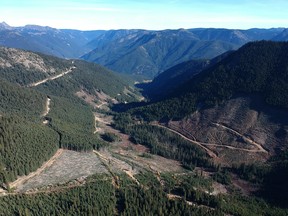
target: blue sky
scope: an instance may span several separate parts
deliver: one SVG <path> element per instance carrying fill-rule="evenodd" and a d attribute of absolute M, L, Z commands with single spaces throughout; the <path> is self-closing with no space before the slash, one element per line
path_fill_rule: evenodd
<path fill-rule="evenodd" d="M 86 30 L 99 29 L 149 29 L 153 30 L 187 28 L 205 27 L 246 29 L 255 27 L 260 28 L 283 27 L 288 27 L 288 0 L 10 0 L 0 2 L 0 22 L 4 21 L 13 26 L 22 26 L 28 24 L 33 24 L 58 28 L 66 28 Z"/>

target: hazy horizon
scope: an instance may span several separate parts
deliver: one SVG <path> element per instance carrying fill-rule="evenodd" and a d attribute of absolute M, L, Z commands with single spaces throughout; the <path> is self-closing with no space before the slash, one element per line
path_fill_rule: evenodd
<path fill-rule="evenodd" d="M 0 21 L 4 21 L 11 26 L 17 26 L 34 25 L 47 26 L 60 29 L 96 30 L 123 29 L 143 29 L 152 30 L 202 28 L 222 28 L 231 29 L 270 28 L 287 27 L 288 19 L 286 8 L 288 8 L 288 1 L 282 0 L 254 0 L 253 2 L 246 0 L 236 0 L 232 1 L 228 0 L 160 0 L 156 1 L 148 0 L 140 0 L 136 1 L 128 0 L 119 1 L 113 0 L 64 0 L 60 1 L 56 0 L 27 0 L 23 1 L 19 0 L 12 0 L 0 3 Z"/>
<path fill-rule="evenodd" d="M 13 28 L 20 28 L 24 27 L 31 26 L 47 27 L 56 29 L 61 30 L 71 30 L 88 31 L 92 31 L 97 30 L 101 31 L 101 30 L 105 31 L 114 30 L 137 30 L 156 31 L 172 30 L 187 29 L 202 29 L 200 28 L 207 29 L 223 29 L 236 30 L 240 30 L 259 29 L 286 29 L 286 27 L 284 27 L 278 26 L 280 27 L 262 28 L 254 27 L 245 29 L 235 28 L 225 28 L 219 27 L 221 28 L 207 27 L 202 27 L 184 28 L 178 28 L 160 29 L 152 29 L 134 28 L 126 29 L 122 28 L 114 29 L 95 29 L 83 30 L 75 28 L 56 28 L 52 26 L 43 25 L 39 25 L 30 23 L 23 25 L 19 26 L 15 26 L 11 25 L 5 21 L 1 21 L 0 19 L 0 25 L 2 22 L 2 24 L 4 23 Z"/>

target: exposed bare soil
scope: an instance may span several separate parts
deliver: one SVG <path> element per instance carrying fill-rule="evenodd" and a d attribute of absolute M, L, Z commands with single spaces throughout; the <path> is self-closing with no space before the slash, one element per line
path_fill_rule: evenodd
<path fill-rule="evenodd" d="M 242 193 L 240 194 L 246 195 L 244 196 L 248 196 L 250 195 L 258 190 L 259 190 L 259 186 L 256 185 L 241 179 L 235 175 L 232 175 L 232 185 Z"/>
<path fill-rule="evenodd" d="M 43 119 L 43 124 L 48 124 L 49 122 L 49 120 L 45 118 L 49 113 L 50 111 L 51 98 L 49 97 L 47 97 L 46 102 L 45 108 L 43 114 L 41 116 Z"/>
<path fill-rule="evenodd" d="M 45 109 L 42 115 L 42 117 L 44 117 L 48 115 L 50 110 L 50 106 L 51 100 L 49 97 L 47 97 L 46 102 Z"/>
<path fill-rule="evenodd" d="M 245 151 L 256 152 L 263 152 L 268 154 L 268 151 L 267 151 L 259 144 L 242 134 L 241 134 L 233 129 L 223 125 L 224 124 L 216 123 L 211 123 L 214 124 L 219 127 L 221 127 L 231 132 L 237 136 L 241 137 L 243 140 L 253 145 L 254 145 L 259 149 L 254 150 L 244 149 L 241 149 Z M 240 149 L 239 147 L 238 149 Z"/>
<path fill-rule="evenodd" d="M 56 73 L 56 69 L 52 66 L 48 66 L 45 62 L 43 58 L 39 55 L 35 53 L 23 51 L 18 49 L 12 48 L 1 47 L 1 51 L 3 50 L 7 55 L 7 59 L 0 58 L 0 67 L 4 68 L 8 68 L 15 64 L 19 64 L 29 69 L 33 69 L 46 74 L 51 75 Z"/>
<path fill-rule="evenodd" d="M 213 158 L 217 158 L 217 156 L 214 152 L 207 148 L 202 144 L 197 141 L 193 140 L 189 138 L 177 131 L 168 127 L 158 124 L 154 124 L 152 125 L 157 126 L 163 128 L 164 128 L 180 136 L 184 139 L 187 140 L 193 144 L 197 145 L 201 148 L 205 150 L 209 156 Z"/>
<path fill-rule="evenodd" d="M 180 121 L 170 121 L 166 126 L 172 130 L 176 131 L 192 141 L 191 143 L 196 141 L 210 150 L 218 156 L 217 161 L 224 165 L 232 166 L 232 164 L 260 162 L 266 161 L 270 156 L 275 154 L 276 151 L 288 149 L 288 113 L 284 111 L 265 105 L 261 98 L 254 96 L 249 97 L 239 97 L 230 100 L 221 105 L 209 109 L 199 110 L 184 119 Z"/>
<path fill-rule="evenodd" d="M 114 177 L 119 173 L 125 173 L 138 184 L 140 184 L 134 175 L 144 170 L 148 170 L 154 173 L 157 178 L 160 182 L 159 174 L 162 172 L 185 173 L 179 162 L 171 160 L 155 155 L 150 155 L 148 149 L 144 146 L 140 145 L 136 145 L 129 140 L 129 136 L 118 131 L 110 126 L 113 121 L 112 117 L 94 112 L 95 128 L 95 134 L 107 132 L 113 133 L 120 137 L 121 141 L 113 142 L 107 150 L 96 151 L 88 153 L 82 153 L 65 150 L 60 150 L 62 153 L 46 162 L 41 168 L 27 177 L 23 177 L 12 183 L 10 185 L 16 189 L 15 192 L 33 192 L 37 188 L 43 188 L 66 183 L 78 179 L 84 179 L 88 176 L 97 173 L 110 173 Z M 240 158 L 246 161 L 250 157 L 249 161 L 258 160 L 266 160 L 269 150 L 258 137 L 254 137 L 251 131 L 253 127 L 261 125 L 264 120 L 267 122 L 267 118 L 263 118 L 263 115 L 248 109 L 243 109 L 245 106 L 245 100 L 241 101 L 236 101 L 241 108 L 233 106 L 228 103 L 229 108 L 223 117 L 220 111 L 225 110 L 225 106 L 218 110 L 207 110 L 195 113 L 191 116 L 183 121 L 179 122 L 171 122 L 167 125 L 157 125 L 179 135 L 193 144 L 199 146 L 218 162 L 231 164 Z M 248 194 L 255 189 L 236 179 L 233 179 L 233 185 L 245 194 Z M 213 196 L 222 193 L 227 193 L 227 189 L 224 185 L 217 183 L 213 183 Z M 235 118 L 235 115 L 245 116 L 249 115 L 245 121 L 242 119 L 238 126 L 234 123 L 229 124 L 228 118 Z M 45 112 L 42 114 L 46 116 L 49 112 L 50 101 L 47 97 Z M 114 178 L 114 184 L 117 185 L 117 178 Z M 91 103 L 95 99 L 89 96 Z M 101 103 L 95 103 L 95 106 L 101 106 Z M 245 128 L 243 124 L 250 129 Z M 252 120 L 248 122 L 248 119 Z"/>
<path fill-rule="evenodd" d="M 63 184 L 70 181 L 75 179 L 84 178 L 90 175 L 97 173 L 107 173 L 106 169 L 101 163 L 101 162 L 95 154 L 91 152 L 90 153 L 78 152 L 66 150 L 60 150 L 61 154 L 54 158 L 52 163 L 50 163 L 50 166 L 41 167 L 41 171 L 27 179 L 25 179 L 20 182 L 17 179 L 17 183 L 10 184 L 11 186 L 16 187 L 16 192 L 25 192 L 37 188 L 41 188 L 46 186 L 59 184 Z"/>
<path fill-rule="evenodd" d="M 124 134 L 117 130 L 111 127 L 111 124 L 113 120 L 111 116 L 106 115 L 98 113 L 94 113 L 97 124 L 99 128 L 103 131 L 113 133 L 120 137 L 120 141 L 111 144 L 109 151 L 115 155 L 118 158 L 125 161 L 128 161 L 136 166 L 138 166 L 151 171 L 158 172 L 183 172 L 183 170 L 180 163 L 174 160 L 170 160 L 156 155 L 151 155 L 151 157 L 143 157 L 143 153 L 148 153 L 149 149 L 144 146 L 139 144 L 135 144 L 131 142 L 128 135 Z"/>
<path fill-rule="evenodd" d="M 63 149 L 59 149 L 55 154 L 53 157 L 52 157 L 39 168 L 34 172 L 33 172 L 26 176 L 22 176 L 18 178 L 18 179 L 13 182 L 9 183 L 9 186 L 12 188 L 17 188 L 21 185 L 22 185 L 29 180 L 39 175 L 46 169 L 53 165 L 53 164 L 57 159 L 63 152 Z"/>
<path fill-rule="evenodd" d="M 95 91 L 95 94 L 90 94 L 84 90 L 83 89 L 75 93 L 75 95 L 83 100 L 88 104 L 92 106 L 94 108 L 102 109 L 104 110 L 108 110 L 108 102 L 112 102 L 116 103 L 118 101 L 114 101 L 111 97 L 107 95 L 103 92 L 101 92 Z"/>

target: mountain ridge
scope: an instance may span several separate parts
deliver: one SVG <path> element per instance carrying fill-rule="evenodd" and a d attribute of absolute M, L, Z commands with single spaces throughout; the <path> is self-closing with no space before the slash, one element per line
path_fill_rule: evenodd
<path fill-rule="evenodd" d="M 5 215 L 52 215 L 96 215 L 100 213 L 107 215 L 278 215 L 287 215 L 287 185 L 288 115 L 287 110 L 288 74 L 288 42 L 274 42 L 261 41 L 248 43 L 238 50 L 229 52 L 213 60 L 191 60 L 175 66 L 163 74 L 164 91 L 171 89 L 166 98 L 147 106 L 133 109 L 123 113 L 110 112 L 108 108 L 117 101 L 124 104 L 135 101 L 137 94 L 128 80 L 99 65 L 79 60 L 70 60 L 9 48 L 0 48 L 0 187 L 0 210 Z M 153 47 L 153 43 L 162 37 L 161 33 L 148 34 L 129 39 L 133 48 L 142 50 L 143 58 Z M 171 34 L 190 35 L 196 43 L 200 41 L 185 30 L 167 31 L 164 36 Z M 167 40 L 158 43 L 162 55 L 171 41 Z M 224 36 L 235 41 L 235 34 L 243 38 L 242 32 Z M 207 45 L 216 46 L 219 42 L 197 44 L 197 48 Z M 159 63 L 162 58 L 155 52 L 152 59 Z M 150 47 L 141 47 L 142 41 L 151 42 Z M 111 38 L 119 37 L 111 31 Z M 106 44 L 110 41 L 103 40 L 98 43 Z M 178 55 L 180 60 L 185 52 Z M 77 32 L 69 31 L 76 36 Z M 169 60 L 169 55 L 163 58 Z M 38 167 L 42 167 L 32 174 Z"/>
<path fill-rule="evenodd" d="M 203 59 L 211 59 L 227 51 L 236 49 L 248 42 L 258 40 L 287 40 L 287 37 L 282 36 L 285 32 L 285 28 L 257 29 L 257 28 L 245 30 L 235 29 L 200 28 L 190 29 L 147 30 L 143 29 L 96 30 L 88 31 L 84 31 L 64 29 L 57 29 L 45 26 L 29 25 L 22 27 L 12 27 L 5 23 L 2 23 L 0 29 L 0 45 L 40 52 L 63 58 L 75 58 L 97 63 L 107 67 L 112 70 L 122 73 L 136 75 L 150 79 L 161 73 L 169 68 L 185 61 Z"/>
<path fill-rule="evenodd" d="M 96 62 L 104 65 L 113 70 L 123 73 L 145 75 L 150 78 L 179 63 L 194 59 L 211 59 L 227 51 L 236 49 L 248 42 L 256 40 L 271 39 L 282 33 L 283 28 L 269 29 L 255 29 L 243 30 L 217 29 L 210 28 L 206 29 L 187 29 L 169 30 L 157 31 L 135 30 L 131 34 L 127 36 L 127 31 L 125 32 L 126 36 L 122 35 L 119 29 L 119 37 L 112 37 L 113 41 L 109 43 L 98 44 L 101 46 L 91 52 L 81 57 L 88 61 Z"/>
<path fill-rule="evenodd" d="M 63 30 L 49 27 L 49 26 L 28 25 L 21 27 L 12 27 L 5 23 L 1 23 L 0 26 L 0 45 L 9 47 L 14 48 L 18 48 L 38 52 L 45 54 L 53 55 L 57 57 L 66 58 L 77 58 L 90 50 L 89 48 L 84 47 L 93 37 L 97 35 L 102 31 L 89 31 L 67 30 Z"/>
<path fill-rule="evenodd" d="M 183 118 L 185 116 L 184 112 L 192 112 L 196 110 L 197 104 L 203 104 L 200 106 L 212 106 L 216 105 L 238 93 L 263 93 L 265 99 L 269 104 L 287 108 L 288 106 L 287 101 L 285 101 L 283 94 L 280 93 L 282 87 L 284 92 L 287 88 L 284 81 L 286 78 L 285 73 L 285 58 L 287 58 L 287 53 L 285 52 L 288 42 L 278 42 L 261 41 L 257 42 L 251 42 L 242 47 L 237 51 L 230 54 L 215 65 L 199 73 L 170 94 L 171 104 L 175 98 L 177 102 L 184 101 L 188 103 L 182 110 L 181 106 L 179 107 L 182 112 L 179 112 Z M 177 113 L 178 110 L 168 106 L 171 112 L 168 118 L 173 118 L 173 113 Z M 272 76 L 272 72 L 284 78 L 282 80 L 277 76 Z M 167 108 L 167 112 L 159 113 L 163 117 L 169 112 Z M 268 51 L 269 49 L 273 54 Z"/>

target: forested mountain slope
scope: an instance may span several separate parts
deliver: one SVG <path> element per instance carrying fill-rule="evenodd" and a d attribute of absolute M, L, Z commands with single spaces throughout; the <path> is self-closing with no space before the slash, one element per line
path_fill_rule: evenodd
<path fill-rule="evenodd" d="M 285 96 L 287 92 L 287 60 L 288 56 L 287 52 L 288 42 L 275 42 L 261 41 L 257 42 L 249 43 L 241 48 L 236 52 L 234 52 L 212 67 L 198 74 L 181 86 L 170 95 L 170 99 L 149 106 L 145 108 L 143 113 L 148 119 L 175 118 L 182 118 L 196 110 L 199 106 L 201 107 L 214 106 L 239 94 L 258 94 L 262 96 L 264 101 L 271 105 L 286 108 L 288 107 L 287 101 Z"/>
<path fill-rule="evenodd" d="M 150 78 L 177 64 L 191 59 L 210 58 L 214 57 L 228 50 L 236 49 L 238 45 L 226 41 L 210 40 L 200 40 L 194 33 L 183 29 L 179 30 L 151 31 L 141 30 L 133 32 L 126 36 L 116 38 L 111 42 L 101 45 L 91 52 L 83 56 L 83 59 L 99 63 L 104 65 L 118 72 L 145 76 Z"/>
<path fill-rule="evenodd" d="M 134 100 L 137 93 L 133 93 L 133 88 L 129 86 L 129 82 L 125 81 L 118 75 L 98 65 L 77 60 L 77 61 L 59 59 L 55 57 L 9 48 L 0 47 L 0 149 L 1 153 L 0 162 L 0 179 L 2 183 L 14 180 L 19 175 L 27 174 L 37 168 L 50 158 L 59 147 L 81 151 L 89 151 L 102 145 L 102 141 L 96 136 L 93 133 L 95 126 L 93 111 L 101 104 L 117 103 L 117 101 L 125 101 Z M 94 105 L 89 107 L 88 103 Z"/>
<path fill-rule="evenodd" d="M 125 98 L 124 89 L 130 86 L 129 80 L 124 81 L 122 77 L 103 67 L 93 63 L 89 63 L 78 60 L 66 60 L 51 56 L 10 48 L 0 47 L 0 77 L 5 79 L 10 82 L 18 84 L 22 86 L 31 86 L 35 84 L 39 88 L 48 85 L 52 85 L 49 89 L 50 91 L 54 91 L 54 94 L 65 95 L 69 94 L 72 95 L 81 90 L 85 90 L 93 94 L 93 91 L 100 91 L 112 97 Z M 36 84 L 38 82 L 62 74 L 66 72 L 68 77 L 64 76 L 60 79 L 56 79 L 51 82 L 46 82 L 40 85 Z M 59 82 L 64 82 L 65 84 L 56 84 Z M 119 92 L 124 94 L 119 97 Z"/>
<path fill-rule="evenodd" d="M 255 196 L 264 198 L 273 205 L 287 208 L 287 184 L 288 118 L 288 107 L 286 95 L 288 94 L 288 70 L 288 42 L 259 41 L 246 44 L 237 51 L 230 53 L 227 57 L 196 75 L 192 79 L 181 85 L 170 94 L 170 98 L 154 103 L 131 109 L 116 116 L 115 127 L 129 134 L 134 142 L 143 144 L 153 153 L 178 160 L 189 169 L 197 169 L 197 167 L 208 170 L 208 176 L 214 173 L 217 181 L 227 184 L 232 184 L 243 191 L 249 187 L 247 182 L 253 183 L 256 188 L 248 193 L 250 197 Z M 180 142 L 171 135 L 185 139 L 189 143 L 186 145 L 184 141 Z M 261 215 L 260 211 L 254 215 Z M 240 215 L 246 215 L 243 211 Z"/>
<path fill-rule="evenodd" d="M 105 112 L 102 108 L 117 101 L 134 101 L 137 94 L 127 81 L 98 65 L 86 63 L 82 61 L 61 60 L 28 52 L 6 49 L 2 50 L 0 72 L 0 177 L 1 183 L 0 212 L 5 215 L 136 215 L 280 215 L 287 215 L 287 139 L 288 119 L 286 101 L 282 94 L 286 95 L 287 71 L 287 43 L 275 43 L 263 41 L 249 44 L 212 65 L 172 91 L 170 98 L 148 106 L 134 109 L 124 113 L 114 113 L 114 121 L 110 116 L 112 112 Z M 82 159 L 86 162 L 86 167 L 99 166 L 98 171 L 61 181 L 64 172 L 67 176 L 84 168 L 78 168 L 78 163 L 82 164 Z M 28 182 L 25 187 L 17 187 L 13 181 L 20 175 L 27 174 L 41 166 L 42 171 L 32 173 L 35 177 L 21 179 Z M 40 165 L 53 155 L 59 147 L 70 150 L 61 149 L 56 152 L 63 152 L 49 168 Z M 112 139 L 109 144 L 100 139 L 99 128 L 105 132 L 105 136 Z M 48 176 L 56 179 L 53 183 L 40 184 Z M 184 64 L 184 74 L 189 71 L 190 64 Z M 181 78 L 182 71 L 180 64 L 177 69 Z M 280 84 L 280 89 L 269 83 Z M 74 155 L 69 162 L 68 155 Z M 83 159 L 88 155 L 91 160 Z M 81 151 L 76 154 L 71 150 Z M 99 150 L 103 146 L 110 147 Z M 151 122 L 144 120 L 156 120 Z"/>
<path fill-rule="evenodd" d="M 287 138 L 288 126 L 287 103 L 286 96 L 288 93 L 287 78 L 288 42 L 273 42 L 261 41 L 247 44 L 237 51 L 230 54 L 220 62 L 196 75 L 188 82 L 178 87 L 170 96 L 170 98 L 148 105 L 130 110 L 129 113 L 141 119 L 152 121 L 156 120 L 165 123 L 167 127 L 185 134 L 189 137 L 197 140 L 202 143 L 207 144 L 219 154 L 224 163 L 231 163 L 231 153 L 227 153 L 230 147 L 224 151 L 221 145 L 233 146 L 241 149 L 244 143 L 250 142 L 249 139 L 254 141 L 265 148 L 262 153 L 256 149 L 249 151 L 244 150 L 240 156 L 241 150 L 236 158 L 234 154 L 234 163 L 238 160 L 245 162 L 255 159 L 253 152 L 258 154 L 258 159 L 265 161 L 269 155 L 273 155 L 287 149 L 288 137 Z"/>

